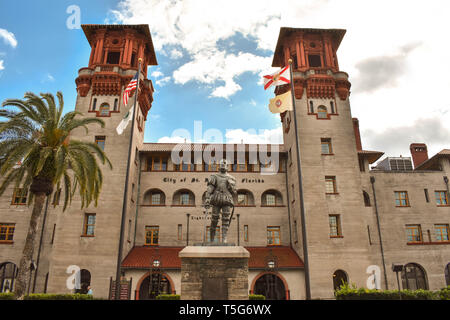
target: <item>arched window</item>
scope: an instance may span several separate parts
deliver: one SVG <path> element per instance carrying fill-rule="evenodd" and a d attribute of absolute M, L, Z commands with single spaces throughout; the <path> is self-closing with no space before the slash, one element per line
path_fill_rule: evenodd
<path fill-rule="evenodd" d="M 239 190 L 238 189 L 237 194 L 235 201 L 235 206 L 253 206 L 254 204 L 254 198 L 252 193 L 248 190 Z"/>
<path fill-rule="evenodd" d="M 150 205 L 161 206 L 165 205 L 165 196 L 164 192 L 158 189 L 152 189 L 147 191 L 144 195 L 143 204 L 146 205 Z"/>
<path fill-rule="evenodd" d="M 336 270 L 333 275 L 333 287 L 335 291 L 339 289 L 343 284 L 347 284 L 348 282 L 348 277 L 345 271 L 341 270 Z"/>
<path fill-rule="evenodd" d="M 419 289 L 423 289 L 427 290 L 428 288 L 425 271 L 420 265 L 413 263 L 409 263 L 404 266 L 402 273 L 402 285 L 403 289 L 415 290 Z"/>
<path fill-rule="evenodd" d="M 364 203 L 366 207 L 370 207 L 371 206 L 370 202 L 370 198 L 368 193 L 365 191 L 363 191 L 363 193 Z"/>
<path fill-rule="evenodd" d="M 317 110 L 318 114 L 318 118 L 322 119 L 326 119 L 328 118 L 328 114 L 327 109 L 325 106 L 321 105 L 322 106 L 319 106 Z"/>
<path fill-rule="evenodd" d="M 447 286 L 450 286 L 450 263 L 448 263 L 445 268 L 445 273 L 444 271 L 446 283 Z"/>
<path fill-rule="evenodd" d="M 182 190 L 179 190 L 174 194 L 173 199 L 172 205 L 179 206 L 194 206 L 195 204 L 195 197 L 193 193 L 189 190 L 185 189 L 180 189 Z"/>
<path fill-rule="evenodd" d="M 16 278 L 18 273 L 18 269 L 17 267 L 14 263 L 8 262 L 3 262 L 5 263 L 0 263 L 0 293 L 2 293 L 13 292 Z"/>
<path fill-rule="evenodd" d="M 262 206 L 279 206 L 283 204 L 282 196 L 281 193 L 276 190 L 267 190 L 262 194 L 262 198 L 261 200 Z"/>
<path fill-rule="evenodd" d="M 117 97 L 114 101 L 114 109 L 112 110 L 117 111 L 118 111 L 118 100 Z"/>
<path fill-rule="evenodd" d="M 105 103 L 103 103 L 100 107 L 100 115 L 103 116 L 109 116 L 110 108 L 109 104 Z"/>

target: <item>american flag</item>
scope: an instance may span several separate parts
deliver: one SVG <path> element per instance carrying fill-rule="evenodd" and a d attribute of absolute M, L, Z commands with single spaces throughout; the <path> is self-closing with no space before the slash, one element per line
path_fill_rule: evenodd
<path fill-rule="evenodd" d="M 136 89 L 138 77 L 138 73 L 137 72 L 133 78 L 132 78 L 130 82 L 126 88 L 123 93 L 123 101 L 125 106 L 126 106 L 128 102 L 128 98 L 130 97 L 132 91 Z"/>

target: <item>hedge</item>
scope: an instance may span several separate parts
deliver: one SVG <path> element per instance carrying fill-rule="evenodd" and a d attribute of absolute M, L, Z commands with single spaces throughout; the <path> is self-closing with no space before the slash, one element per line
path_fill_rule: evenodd
<path fill-rule="evenodd" d="M 266 299 L 264 295 L 252 294 L 249 295 L 249 300 L 264 300 Z"/>
<path fill-rule="evenodd" d="M 15 296 L 14 293 L 0 293 L 0 300 L 15 300 Z"/>
<path fill-rule="evenodd" d="M 356 286 L 349 287 L 349 284 L 344 284 L 335 293 L 337 300 L 403 300 L 450 300 L 450 286 L 437 291 L 432 291 L 420 289 L 418 290 L 382 290 L 359 288 L 354 287 Z"/>
<path fill-rule="evenodd" d="M 163 294 L 156 296 L 156 300 L 180 300 L 180 295 L 176 294 Z"/>
<path fill-rule="evenodd" d="M 92 300 L 94 299 L 92 295 L 84 294 L 80 294 L 76 293 L 78 294 L 32 294 L 24 296 L 24 300 Z"/>

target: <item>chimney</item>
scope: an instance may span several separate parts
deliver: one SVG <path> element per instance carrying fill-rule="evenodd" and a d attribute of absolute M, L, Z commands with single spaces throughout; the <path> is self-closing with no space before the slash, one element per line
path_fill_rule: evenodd
<path fill-rule="evenodd" d="M 422 143 L 414 143 L 410 144 L 410 150 L 413 160 L 414 164 L 414 168 L 416 168 L 421 164 L 427 160 L 428 160 L 428 155 L 427 148 L 426 144 Z"/>
<path fill-rule="evenodd" d="M 359 126 L 359 122 L 357 118 L 352 118 L 354 131 L 356 143 L 357 151 L 361 151 L 362 149 L 361 139 L 360 134 Z"/>

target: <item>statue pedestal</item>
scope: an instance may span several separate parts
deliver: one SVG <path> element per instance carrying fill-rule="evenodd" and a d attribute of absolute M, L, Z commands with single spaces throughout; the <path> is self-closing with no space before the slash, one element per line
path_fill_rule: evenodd
<path fill-rule="evenodd" d="M 238 246 L 186 246 L 179 254 L 181 261 L 181 300 L 248 300 L 248 261 L 250 254 L 244 247 Z"/>

